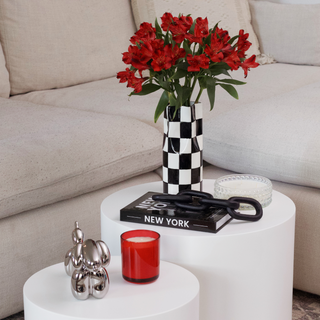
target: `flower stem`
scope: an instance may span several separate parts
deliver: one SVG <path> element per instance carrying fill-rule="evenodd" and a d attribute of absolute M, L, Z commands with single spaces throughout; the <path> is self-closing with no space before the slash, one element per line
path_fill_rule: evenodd
<path fill-rule="evenodd" d="M 199 102 L 200 97 L 203 91 L 203 88 L 200 88 L 200 90 L 195 101 L 195 104 Z"/>
<path fill-rule="evenodd" d="M 194 90 L 196 83 L 197 79 L 196 75 L 193 80 L 193 82 L 191 88 L 191 92 L 190 97 L 188 101 L 189 107 L 191 103 L 190 99 Z"/>

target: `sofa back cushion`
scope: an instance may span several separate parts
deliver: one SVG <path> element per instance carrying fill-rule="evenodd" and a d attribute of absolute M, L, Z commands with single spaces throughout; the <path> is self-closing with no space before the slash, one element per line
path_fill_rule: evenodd
<path fill-rule="evenodd" d="M 252 44 L 247 53 L 248 56 L 260 54 L 258 41 L 251 24 L 251 18 L 249 5 L 247 0 L 222 0 L 218 1 L 198 0 L 184 0 L 180 1 L 172 0 L 131 0 L 135 22 L 137 27 L 143 22 L 148 22 L 154 24 L 156 17 L 161 26 L 161 21 L 160 17 L 166 12 L 169 12 L 176 16 L 180 13 L 186 15 L 191 14 L 192 18 L 203 17 L 201 18 L 208 17 L 209 27 L 210 28 L 214 27 L 217 22 L 219 22 L 219 27 L 228 30 L 231 37 L 239 34 L 239 30 L 242 29 L 249 33 L 249 40 Z"/>
<path fill-rule="evenodd" d="M 241 173 L 248 173 L 261 175 L 274 180 L 310 187 L 320 188 L 320 129 L 319 125 L 320 113 L 319 102 L 320 82 L 315 82 L 297 89 L 244 105 L 239 108 L 227 111 L 204 122 L 205 131 L 204 142 L 204 160 L 219 167 Z"/>
<path fill-rule="evenodd" d="M 320 4 L 283 4 L 273 3 L 266 1 L 251 1 L 250 5 L 252 16 L 252 21 L 254 29 L 259 39 L 261 53 L 270 55 L 278 62 L 286 63 L 312 65 L 320 66 Z"/>
<path fill-rule="evenodd" d="M 0 97 L 4 98 L 8 98 L 9 97 L 10 89 L 9 75 L 7 69 L 6 70 L 5 60 L 2 49 L 1 44 L 0 45 Z"/>
<path fill-rule="evenodd" d="M 0 35 L 10 77 L 11 87 L 11 94 L 17 94 L 31 91 L 64 87 L 114 76 L 116 72 L 123 69 L 122 52 L 126 51 L 129 39 L 135 31 L 135 27 L 133 19 L 129 0 L 35 0 L 0 0 Z"/>

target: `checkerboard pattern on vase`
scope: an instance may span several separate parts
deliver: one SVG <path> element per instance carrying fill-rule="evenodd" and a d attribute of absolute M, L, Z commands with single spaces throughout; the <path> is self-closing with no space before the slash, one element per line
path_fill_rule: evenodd
<path fill-rule="evenodd" d="M 183 106 L 179 109 L 174 118 L 175 107 L 168 106 L 164 113 L 164 130 L 163 153 L 163 192 L 169 194 L 176 194 L 183 190 L 193 190 L 202 191 L 203 169 L 203 163 L 202 154 L 203 150 L 202 105 L 200 102 L 191 106 Z"/>

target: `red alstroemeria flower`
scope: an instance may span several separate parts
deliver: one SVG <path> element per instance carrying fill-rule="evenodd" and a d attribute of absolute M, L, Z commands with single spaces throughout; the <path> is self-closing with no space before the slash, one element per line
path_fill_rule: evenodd
<path fill-rule="evenodd" d="M 182 43 L 189 29 L 191 28 L 192 24 L 192 19 L 189 17 L 181 16 L 180 18 L 174 17 L 172 22 L 169 26 L 169 32 L 170 30 L 173 36 L 173 40 L 177 43 Z"/>
<path fill-rule="evenodd" d="M 141 44 L 140 48 L 140 52 L 143 58 L 147 60 L 151 58 L 154 51 L 153 47 L 151 43 L 151 42 L 147 41 L 142 44 Z M 157 40 L 153 40 L 152 42 L 155 41 Z"/>
<path fill-rule="evenodd" d="M 203 43 L 202 38 L 200 37 L 196 37 L 195 35 L 188 33 L 185 36 L 185 38 L 191 43 L 189 44 L 195 43 L 199 43 L 202 47 Z"/>
<path fill-rule="evenodd" d="M 135 72 L 130 70 L 129 68 L 126 68 L 126 71 L 118 72 L 117 74 L 117 78 L 120 79 L 120 83 L 128 82 L 127 85 L 127 87 L 134 88 L 134 92 L 138 93 L 139 92 L 142 90 L 142 83 L 148 79 L 149 78 L 139 78 L 135 77 Z"/>
<path fill-rule="evenodd" d="M 181 24 L 177 23 L 177 19 L 175 18 L 174 17 L 175 21 L 171 24 L 170 23 L 169 30 L 171 31 L 172 35 L 172 39 L 177 43 L 182 43 L 185 38 L 186 32 L 186 27 Z"/>
<path fill-rule="evenodd" d="M 219 50 L 217 51 L 211 47 L 210 48 L 207 44 L 206 47 L 204 51 L 210 58 L 211 61 L 214 62 L 221 62 L 224 57 L 223 53 L 222 52 L 218 52 Z"/>
<path fill-rule="evenodd" d="M 240 58 L 244 58 L 245 56 L 245 52 L 250 48 L 251 44 L 247 39 L 248 39 L 249 35 L 248 33 L 244 34 L 244 30 L 241 29 L 239 32 L 239 36 L 237 44 L 238 55 Z"/>
<path fill-rule="evenodd" d="M 173 21 L 173 17 L 171 13 L 166 12 L 166 14 L 165 12 L 161 18 L 162 22 L 161 27 L 165 32 L 167 31 L 169 26 Z"/>
<path fill-rule="evenodd" d="M 196 19 L 196 25 L 195 23 L 194 33 L 195 37 L 202 38 L 207 37 L 209 34 L 208 22 L 207 18 L 203 19 L 200 17 Z"/>
<path fill-rule="evenodd" d="M 171 56 L 173 61 L 172 62 L 174 65 L 178 59 L 185 57 L 186 53 L 185 49 L 177 47 L 179 46 L 177 45 L 175 45 L 172 51 L 172 55 Z"/>
<path fill-rule="evenodd" d="M 193 56 L 192 54 L 188 54 L 187 56 L 187 60 L 190 66 L 189 66 L 187 70 L 190 71 L 200 71 L 200 68 L 207 69 L 209 68 L 209 64 L 210 60 L 209 58 L 204 55 L 206 54 L 197 55 Z"/>
<path fill-rule="evenodd" d="M 140 50 L 138 47 L 134 46 L 129 46 L 128 51 L 128 52 L 123 53 L 123 62 L 127 64 L 130 64 L 135 68 L 139 70 L 145 70 L 150 68 L 147 64 L 150 59 L 151 59 L 152 55 L 152 48 L 150 44 L 149 43 L 145 43 Z"/>
<path fill-rule="evenodd" d="M 128 48 L 128 52 L 124 52 L 123 55 L 122 61 L 126 64 L 131 64 L 132 58 L 139 49 L 137 47 L 133 46 L 130 45 Z"/>
<path fill-rule="evenodd" d="M 211 41 L 210 48 L 207 44 L 206 47 L 204 51 L 210 57 L 211 61 L 215 62 L 219 62 L 224 58 L 224 54 L 220 51 L 224 48 L 224 45 L 221 39 L 217 37 L 217 35 L 216 33 L 211 35 Z"/>
<path fill-rule="evenodd" d="M 234 49 L 229 43 L 225 43 L 227 44 L 224 44 L 224 46 L 221 50 L 222 54 L 223 52 L 224 57 L 226 57 L 231 54 L 233 54 L 231 53 L 235 50 Z"/>
<path fill-rule="evenodd" d="M 117 79 L 120 79 L 120 81 L 118 82 L 122 83 L 127 82 L 129 78 L 132 78 L 130 77 L 134 76 L 134 72 L 132 70 L 131 72 L 129 68 L 126 68 L 126 71 L 122 71 L 117 73 Z"/>
<path fill-rule="evenodd" d="M 224 62 L 228 64 L 232 71 L 233 70 L 238 70 L 239 67 L 241 63 L 241 61 L 238 55 L 236 50 L 233 50 L 231 54 L 230 54 L 222 60 Z"/>
<path fill-rule="evenodd" d="M 256 57 L 257 56 L 253 55 L 252 56 L 244 61 L 241 65 L 242 69 L 244 70 L 245 78 L 247 77 L 248 72 L 250 69 L 251 68 L 255 68 L 259 66 L 259 63 L 255 62 Z"/>
<path fill-rule="evenodd" d="M 188 32 L 190 29 L 193 23 L 193 20 L 191 16 L 185 16 L 181 15 L 179 19 L 177 23 L 178 23 L 184 28 L 185 32 Z"/>
<path fill-rule="evenodd" d="M 172 51 L 170 46 L 168 45 L 166 45 L 164 49 L 160 50 L 158 50 L 154 53 L 152 57 L 153 61 L 152 60 L 151 65 L 154 71 L 160 71 L 163 69 L 167 70 L 168 69 L 172 66 L 172 60 L 171 55 Z"/>
<path fill-rule="evenodd" d="M 185 57 L 186 52 L 185 49 L 181 48 L 177 45 L 176 44 L 172 50 L 172 44 L 168 44 L 165 49 L 166 49 L 166 53 L 170 54 L 172 59 L 171 64 L 174 65 L 178 59 Z"/>
<path fill-rule="evenodd" d="M 156 39 L 150 42 L 153 52 L 157 50 L 162 50 L 164 47 L 164 40 L 160 39 Z"/>
<path fill-rule="evenodd" d="M 134 76 L 128 79 L 128 83 L 127 87 L 129 87 L 134 88 L 134 92 L 137 93 L 141 92 L 142 90 L 142 83 L 148 79 L 149 78 L 138 78 Z"/>
<path fill-rule="evenodd" d="M 220 39 L 222 39 L 223 43 L 225 44 L 231 39 L 229 35 L 228 31 L 221 29 L 218 27 L 217 26 L 215 31 Z"/>
<path fill-rule="evenodd" d="M 140 29 L 135 33 L 135 35 L 130 38 L 130 42 L 134 44 L 136 44 L 136 42 L 140 44 L 141 40 L 143 42 L 147 41 L 154 40 L 156 36 L 156 29 L 151 25 L 153 24 L 145 22 L 140 25 Z"/>

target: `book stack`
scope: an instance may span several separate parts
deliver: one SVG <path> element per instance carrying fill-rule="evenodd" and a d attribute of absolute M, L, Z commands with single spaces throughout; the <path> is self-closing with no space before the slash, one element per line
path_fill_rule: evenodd
<path fill-rule="evenodd" d="M 173 203 L 153 200 L 152 196 L 160 193 L 148 192 L 147 193 L 120 210 L 120 220 L 129 222 L 146 224 L 158 226 L 175 228 L 214 233 L 218 232 L 222 228 L 230 222 L 232 218 L 224 208 L 218 208 L 212 207 L 204 211 L 194 211 L 182 209 L 178 207 Z"/>

